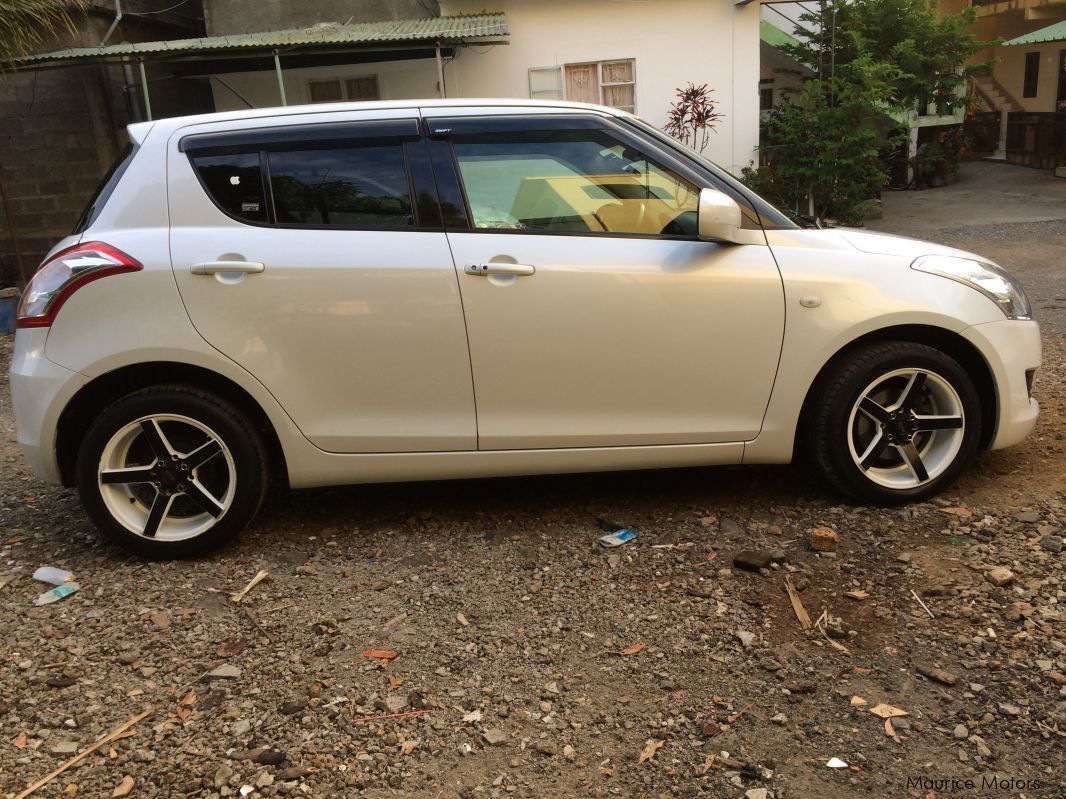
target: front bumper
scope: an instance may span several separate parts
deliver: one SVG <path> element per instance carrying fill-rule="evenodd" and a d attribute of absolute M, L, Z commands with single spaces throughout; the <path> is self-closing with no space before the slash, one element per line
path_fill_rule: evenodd
<path fill-rule="evenodd" d="M 49 330 L 29 328 L 17 330 L 10 370 L 10 381 L 14 414 L 16 419 L 18 444 L 36 474 L 47 482 L 59 484 L 61 479 L 56 450 L 56 435 L 60 416 L 69 401 L 89 380 L 85 376 L 56 364 L 45 357 L 45 344 Z"/>
<path fill-rule="evenodd" d="M 972 326 L 962 331 L 962 335 L 981 352 L 992 371 L 997 392 L 998 412 L 995 432 L 990 445 L 993 450 L 1009 447 L 1025 439 L 1035 426 L 1039 412 L 1039 404 L 1030 396 L 1032 372 L 1041 365 L 1042 355 L 1039 327 L 1035 321 L 1003 320 Z"/>

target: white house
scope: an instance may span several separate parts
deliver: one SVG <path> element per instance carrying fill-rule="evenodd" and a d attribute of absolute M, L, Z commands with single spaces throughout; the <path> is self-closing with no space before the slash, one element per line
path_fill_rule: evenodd
<path fill-rule="evenodd" d="M 631 110 L 657 126 L 664 125 L 677 89 L 689 83 L 708 85 L 722 117 L 703 154 L 735 173 L 755 158 L 759 122 L 760 32 L 759 3 L 742 0 L 440 0 L 442 18 L 502 11 L 508 32 L 505 44 L 475 44 L 452 48 L 442 61 L 444 88 L 439 86 L 437 62 L 432 58 L 283 68 L 283 80 L 288 104 L 365 99 L 414 99 L 422 97 L 499 97 L 560 99 L 601 103 Z M 255 71 L 219 74 L 212 84 L 216 110 L 279 104 L 279 91 L 273 72 Z"/>
<path fill-rule="evenodd" d="M 490 0 L 492 9 L 504 12 L 510 34 L 509 44 L 478 53 L 465 49 L 445 70 L 448 95 L 463 97 L 525 97 L 562 99 L 599 103 L 632 110 L 659 128 L 664 124 L 677 89 L 689 83 L 708 85 L 723 117 L 704 154 L 735 173 L 754 158 L 759 136 L 760 21 L 759 2 L 738 3 L 733 0 Z M 482 12 L 487 0 L 441 0 L 443 15 Z"/>

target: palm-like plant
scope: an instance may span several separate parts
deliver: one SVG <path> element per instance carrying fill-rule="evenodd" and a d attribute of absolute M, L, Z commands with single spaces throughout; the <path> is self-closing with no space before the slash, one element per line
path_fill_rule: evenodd
<path fill-rule="evenodd" d="M 51 37 L 63 31 L 75 32 L 71 14 L 84 8 L 84 0 L 0 0 L 0 69 L 9 61 L 29 54 Z"/>

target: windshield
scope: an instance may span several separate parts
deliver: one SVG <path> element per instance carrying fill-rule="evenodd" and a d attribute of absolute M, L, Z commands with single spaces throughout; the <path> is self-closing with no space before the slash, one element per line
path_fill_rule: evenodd
<path fill-rule="evenodd" d="M 794 229 L 798 227 L 786 214 L 755 193 L 723 169 L 695 151 L 681 144 L 666 134 L 638 117 L 626 116 L 624 120 L 638 127 L 643 131 L 655 137 L 658 141 L 690 159 L 695 159 L 719 181 L 726 184 L 729 188 L 747 199 L 758 214 L 763 227 L 770 229 Z"/>

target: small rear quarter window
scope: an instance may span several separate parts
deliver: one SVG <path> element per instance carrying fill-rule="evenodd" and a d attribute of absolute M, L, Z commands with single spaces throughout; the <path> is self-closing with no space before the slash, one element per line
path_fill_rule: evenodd
<path fill-rule="evenodd" d="M 254 222 L 268 222 L 268 217 L 261 170 L 260 155 L 258 151 L 220 155 L 195 155 L 190 158 L 204 187 L 216 205 L 229 215 L 238 219 Z"/>

